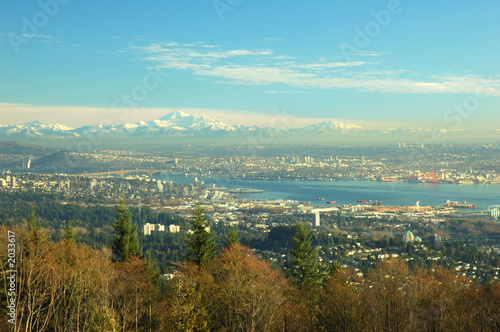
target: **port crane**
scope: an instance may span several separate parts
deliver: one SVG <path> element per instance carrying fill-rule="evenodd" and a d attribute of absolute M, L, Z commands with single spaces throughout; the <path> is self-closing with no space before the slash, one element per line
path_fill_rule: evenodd
<path fill-rule="evenodd" d="M 430 171 L 432 172 L 428 175 L 427 180 L 427 182 L 432 183 L 438 183 L 439 181 L 439 177 L 438 175 L 433 172 L 435 171 Z"/>

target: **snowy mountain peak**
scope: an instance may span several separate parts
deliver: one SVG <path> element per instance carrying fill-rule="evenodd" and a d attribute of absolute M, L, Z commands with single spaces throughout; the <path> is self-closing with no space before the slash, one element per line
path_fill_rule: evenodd
<path fill-rule="evenodd" d="M 49 124 L 41 123 L 41 122 L 37 120 L 35 121 L 19 125 L 15 125 L 7 126 L 12 129 L 35 130 L 42 130 L 61 131 L 70 131 L 75 129 L 73 128 L 59 124 Z"/>
<path fill-rule="evenodd" d="M 28 123 L 16 125 L 7 125 L 1 127 L 0 135 L 19 137 L 37 138 L 47 136 L 67 137 L 72 135 L 74 129 L 63 125 L 57 124 L 45 124 L 38 121 L 34 121 Z"/>
<path fill-rule="evenodd" d="M 142 121 L 134 123 L 128 123 L 117 125 L 113 125 L 111 129 L 114 133 L 119 133 L 131 136 L 141 137 L 162 136 L 194 135 L 201 134 L 233 132 L 237 129 L 234 126 L 228 125 L 218 120 L 212 119 L 205 116 L 199 116 L 191 115 L 181 111 L 176 111 L 166 114 L 158 119 L 152 120 L 146 122 Z"/>
<path fill-rule="evenodd" d="M 159 120 L 166 121 L 175 119 L 189 117 L 193 117 L 193 116 L 184 112 L 178 110 L 167 114 L 157 120 Z"/>
<path fill-rule="evenodd" d="M 255 131 L 259 127 L 249 127 L 238 125 L 230 125 L 218 120 L 203 116 L 191 115 L 178 110 L 167 114 L 158 119 L 147 121 L 141 121 L 133 123 L 113 124 L 105 126 L 97 125 L 84 126 L 76 129 L 58 124 L 46 124 L 36 121 L 20 125 L 10 125 L 0 126 L 0 137 L 39 138 L 51 137 L 53 138 L 76 137 L 106 133 L 110 137 L 135 137 L 139 138 L 162 137 L 193 137 L 199 135 L 214 135 L 218 136 L 229 134 L 234 136 L 240 134 L 245 135 Z M 328 120 L 301 128 L 289 129 L 289 134 L 318 134 L 323 135 L 334 134 L 356 134 L 366 131 L 358 125 L 345 123 L 338 121 Z"/>
<path fill-rule="evenodd" d="M 340 129 L 347 130 L 358 129 L 362 129 L 362 127 L 355 124 L 347 124 L 340 121 L 328 120 L 318 124 L 318 126 L 322 126 L 329 127 L 333 129 Z"/>
<path fill-rule="evenodd" d="M 320 132 L 333 131 L 343 131 L 362 130 L 363 128 L 355 124 L 347 124 L 340 121 L 331 120 L 327 120 L 325 121 L 311 125 L 301 128 L 301 131 L 316 131 Z"/>

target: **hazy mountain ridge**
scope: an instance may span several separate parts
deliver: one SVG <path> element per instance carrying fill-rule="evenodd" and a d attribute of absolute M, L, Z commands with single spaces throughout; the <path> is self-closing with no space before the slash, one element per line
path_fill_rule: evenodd
<path fill-rule="evenodd" d="M 11 136 L 38 137 L 47 136 L 58 137 L 56 136 L 66 137 L 71 136 L 76 137 L 103 132 L 109 134 L 120 134 L 130 136 L 155 136 L 211 134 L 236 133 L 254 132 L 260 129 L 271 129 L 269 128 L 260 128 L 255 126 L 251 127 L 240 125 L 230 125 L 218 120 L 203 116 L 197 116 L 188 114 L 181 111 L 174 111 L 156 120 L 144 121 L 133 123 L 115 124 L 107 126 L 95 125 L 83 126 L 75 129 L 59 124 L 44 124 L 37 121 L 19 125 L 14 125 L 0 126 L 0 135 L 5 136 Z M 348 124 L 337 121 L 324 121 L 320 123 L 299 128 L 284 130 L 295 133 L 322 132 L 345 132 L 353 130 L 361 131 L 362 127 L 352 124 Z"/>
<path fill-rule="evenodd" d="M 0 141 L 0 154 L 26 155 L 44 156 L 54 151 L 43 146 L 27 144 L 22 144 L 14 142 L 4 141 Z"/>
<path fill-rule="evenodd" d="M 218 120 L 203 116 L 190 115 L 181 111 L 174 111 L 154 120 L 131 123 L 115 124 L 105 126 L 99 125 L 88 125 L 77 128 L 73 128 L 59 124 L 46 124 L 36 121 L 18 125 L 8 125 L 0 126 L 0 138 L 23 141 L 29 141 L 36 139 L 56 140 L 66 138 L 77 138 L 98 135 L 120 140 L 124 138 L 137 139 L 144 139 L 183 138 L 194 139 L 217 138 L 246 136 L 267 133 L 265 134 L 276 138 L 295 140 L 301 139 L 312 140 L 316 137 L 320 138 L 329 137 L 340 139 L 366 140 L 379 139 L 385 140 L 390 139 L 408 139 L 408 135 L 427 137 L 433 133 L 432 129 L 391 128 L 387 129 L 367 129 L 355 124 L 331 120 L 323 121 L 318 123 L 297 128 L 277 128 L 235 125 L 230 125 Z M 459 131 L 441 129 L 441 134 L 463 135 L 470 132 L 463 130 Z"/>
<path fill-rule="evenodd" d="M 294 131 L 302 133 L 312 132 L 314 133 L 323 132 L 341 132 L 343 133 L 352 131 L 355 132 L 360 132 L 364 130 L 362 127 L 354 124 L 349 124 L 338 121 L 328 120 L 316 124 L 310 125 L 304 127 L 298 128 Z"/>
<path fill-rule="evenodd" d="M 0 126 L 0 135 L 7 136 L 19 136 L 23 137 L 32 138 L 47 136 L 58 136 L 63 137 L 74 136 L 75 129 L 70 127 L 59 124 L 45 124 L 38 121 L 35 121 L 27 123 L 18 125 L 8 125 Z"/>

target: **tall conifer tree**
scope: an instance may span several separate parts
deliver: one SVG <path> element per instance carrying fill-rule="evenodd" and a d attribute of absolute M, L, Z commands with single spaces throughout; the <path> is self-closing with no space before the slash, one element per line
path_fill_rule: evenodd
<path fill-rule="evenodd" d="M 112 249 L 116 260 L 121 262 L 128 261 L 131 256 L 140 256 L 141 254 L 138 238 L 137 229 L 137 225 L 132 222 L 130 212 L 127 208 L 123 199 L 121 198 L 117 207 L 118 215 L 118 219 L 114 224 L 114 230 L 119 234 L 115 234 L 113 240 Z"/>
<path fill-rule="evenodd" d="M 307 286 L 319 286 L 323 284 L 327 276 L 327 270 L 319 259 L 319 252 L 318 248 L 313 246 L 312 241 L 312 235 L 308 227 L 303 223 L 299 223 L 297 231 L 294 238 L 293 237 L 294 243 L 292 248 L 290 251 L 290 256 L 286 264 L 287 272 L 291 277 L 293 282 L 299 289 Z"/>
<path fill-rule="evenodd" d="M 216 245 L 212 235 L 208 229 L 210 225 L 206 218 L 200 201 L 196 205 L 192 218 L 188 221 L 191 227 L 192 233 L 187 235 L 186 242 L 188 248 L 185 257 L 188 260 L 193 262 L 199 266 L 205 266 L 216 251 Z"/>
<path fill-rule="evenodd" d="M 75 242 L 75 236 L 74 231 L 71 225 L 71 222 L 68 222 L 66 226 L 64 237 L 68 242 Z"/>
<path fill-rule="evenodd" d="M 228 238 L 227 241 L 227 247 L 230 247 L 238 245 L 240 242 L 240 238 L 237 230 L 235 229 L 231 229 L 229 232 Z"/>

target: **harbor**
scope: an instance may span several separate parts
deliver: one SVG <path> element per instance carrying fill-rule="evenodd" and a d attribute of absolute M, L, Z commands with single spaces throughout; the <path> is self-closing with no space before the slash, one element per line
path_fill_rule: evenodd
<path fill-rule="evenodd" d="M 327 207 L 333 205 L 341 206 L 357 203 L 364 205 L 371 204 L 371 202 L 383 202 L 388 206 L 405 206 L 414 205 L 418 200 L 421 206 L 429 206 L 436 207 L 444 204 L 448 200 L 452 202 L 472 202 L 476 207 L 476 211 L 486 211 L 489 206 L 500 204 L 500 186 L 493 184 L 478 184 L 458 186 L 454 184 L 411 183 L 407 181 L 385 182 L 364 180 L 356 181 L 347 180 L 335 181 L 289 181 L 267 180 L 252 180 L 232 179 L 213 177 L 205 177 L 197 179 L 204 182 L 203 186 L 211 190 L 224 191 L 234 196 L 244 193 L 249 199 L 258 200 L 295 200 L 301 202 L 311 202 L 312 206 Z M 193 178 L 181 176 L 164 178 L 168 180 L 181 183 L 193 183 Z"/>

